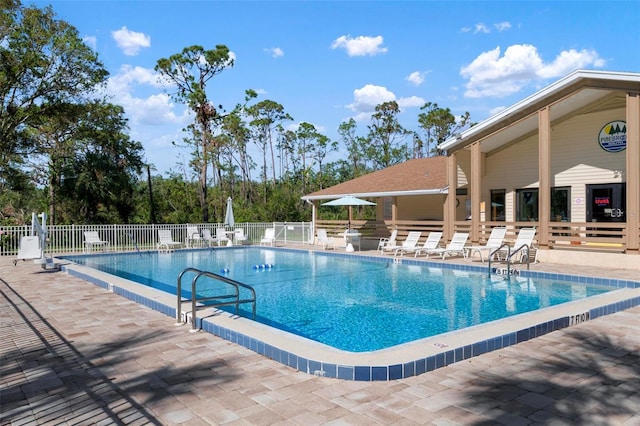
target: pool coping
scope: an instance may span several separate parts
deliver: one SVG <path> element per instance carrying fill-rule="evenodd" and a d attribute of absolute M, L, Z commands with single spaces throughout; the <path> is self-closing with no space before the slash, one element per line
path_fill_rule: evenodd
<path fill-rule="evenodd" d="M 515 269 L 514 273 L 524 278 L 564 279 L 578 283 L 611 286 L 618 290 L 516 316 L 466 328 L 376 351 L 355 353 L 341 350 L 216 309 L 197 310 L 196 329 L 213 334 L 297 370 L 319 376 L 358 381 L 396 380 L 422 374 L 458 362 L 535 338 L 554 331 L 640 305 L 640 281 L 599 277 L 592 277 Z M 55 259 L 65 272 L 169 316 L 176 318 L 176 296 L 63 259 Z M 430 266 L 469 272 L 485 272 L 488 268 L 482 266 L 402 258 L 394 262 L 412 265 Z M 288 248 L 254 247 L 331 256 L 352 258 L 352 255 L 334 252 Z M 395 260 L 376 256 L 361 255 L 361 259 L 379 262 Z M 189 332 L 192 328 L 184 322 L 185 315 L 179 323 Z M 140 255 L 134 252 L 125 254 Z"/>

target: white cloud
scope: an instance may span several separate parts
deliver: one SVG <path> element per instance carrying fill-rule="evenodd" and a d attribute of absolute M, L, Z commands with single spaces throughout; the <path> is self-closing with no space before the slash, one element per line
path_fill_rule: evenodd
<path fill-rule="evenodd" d="M 545 64 L 535 46 L 529 45 L 512 45 L 507 48 L 502 57 L 500 47 L 482 53 L 468 65 L 463 67 L 460 72 L 461 76 L 468 79 L 465 96 L 473 98 L 484 97 L 502 97 L 510 95 L 519 91 L 531 81 L 562 76 L 573 70 L 589 66 L 601 67 L 605 65 L 605 61 L 594 51 L 583 50 L 578 52 L 574 50 L 564 51 L 559 54 L 553 62 Z"/>
<path fill-rule="evenodd" d="M 90 47 L 94 50 L 97 50 L 97 38 L 94 36 L 84 36 L 82 39 L 84 43 Z"/>
<path fill-rule="evenodd" d="M 511 23 L 506 21 L 505 21 L 503 22 L 502 22 L 494 24 L 494 27 L 500 32 L 505 31 L 511 28 Z"/>
<path fill-rule="evenodd" d="M 415 71 L 410 74 L 410 75 L 406 77 L 406 80 L 417 86 L 421 85 L 424 82 L 426 73 L 424 72 Z"/>
<path fill-rule="evenodd" d="M 123 65 L 117 74 L 110 77 L 107 83 L 107 92 L 113 99 L 114 103 L 123 106 L 127 115 L 131 118 L 133 124 L 155 125 L 172 123 L 181 124 L 185 123 L 189 113 L 186 108 L 180 115 L 173 112 L 176 107 L 167 94 L 161 92 L 162 89 L 168 86 L 155 71 L 141 67 L 133 67 L 129 65 Z M 145 96 L 137 95 L 138 91 L 149 91 L 150 87 L 152 93 Z"/>
<path fill-rule="evenodd" d="M 342 48 L 346 49 L 348 56 L 374 56 L 381 53 L 386 53 L 388 49 L 380 46 L 383 42 L 383 37 L 381 36 L 372 37 L 366 36 L 360 36 L 353 38 L 349 35 L 345 36 L 343 35 L 334 40 L 331 46 L 332 49 Z"/>
<path fill-rule="evenodd" d="M 352 117 L 357 121 L 367 121 L 375 111 L 375 107 L 385 102 L 397 101 L 401 111 L 408 108 L 419 107 L 423 106 L 426 102 L 423 98 L 415 96 L 396 98 L 396 95 L 385 87 L 368 84 L 361 88 L 354 90 L 354 102 L 346 106 L 356 114 Z"/>
<path fill-rule="evenodd" d="M 600 58 L 597 52 L 593 50 L 585 50 L 577 51 L 573 49 L 561 52 L 554 60 L 553 62 L 544 66 L 538 73 L 541 78 L 551 78 L 560 76 L 568 73 L 574 70 L 586 67 L 591 65 L 599 68 L 604 67 L 606 63 L 604 59 Z"/>
<path fill-rule="evenodd" d="M 272 55 L 273 58 L 276 58 L 284 56 L 284 52 L 281 48 L 277 47 L 273 48 L 265 48 L 264 50 Z"/>
<path fill-rule="evenodd" d="M 401 110 L 408 108 L 415 107 L 422 107 L 426 102 L 423 98 L 416 96 L 412 96 L 408 97 L 398 98 L 397 102 Z"/>
<path fill-rule="evenodd" d="M 488 27 L 483 23 L 479 23 L 475 25 L 475 27 L 474 34 L 479 33 L 490 33 L 490 31 Z"/>
<path fill-rule="evenodd" d="M 354 102 L 346 106 L 355 112 L 362 113 L 369 113 L 374 111 L 376 106 L 382 103 L 396 100 L 395 94 L 384 87 L 368 84 L 361 88 L 354 90 Z"/>
<path fill-rule="evenodd" d="M 490 109 L 489 113 L 491 117 L 492 116 L 495 115 L 501 112 L 506 109 L 506 106 L 500 106 Z"/>
<path fill-rule="evenodd" d="M 120 29 L 112 32 L 112 36 L 119 48 L 123 50 L 124 54 L 130 56 L 134 56 L 138 54 L 141 48 L 150 47 L 150 43 L 151 41 L 150 36 L 145 35 L 144 33 L 132 31 L 124 26 Z"/>

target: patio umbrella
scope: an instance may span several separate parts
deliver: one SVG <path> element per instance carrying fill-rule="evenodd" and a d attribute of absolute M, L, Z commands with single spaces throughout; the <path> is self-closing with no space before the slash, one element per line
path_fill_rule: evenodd
<path fill-rule="evenodd" d="M 228 226 L 233 227 L 235 226 L 235 222 L 232 203 L 232 198 L 228 196 L 226 208 L 225 222 L 224 224 Z"/>
<path fill-rule="evenodd" d="M 324 206 L 348 206 L 349 210 L 348 229 L 350 229 L 350 225 L 352 218 L 352 206 L 369 205 L 376 205 L 376 203 L 371 202 L 349 195 L 321 204 Z"/>

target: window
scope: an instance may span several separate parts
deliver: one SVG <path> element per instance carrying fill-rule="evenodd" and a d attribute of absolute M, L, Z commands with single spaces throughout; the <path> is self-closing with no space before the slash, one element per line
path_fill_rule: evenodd
<path fill-rule="evenodd" d="M 517 221 L 539 221 L 538 189 L 522 189 L 516 191 L 517 196 L 516 217 Z M 570 215 L 569 209 L 570 189 L 567 187 L 556 187 L 551 188 L 550 201 L 550 221 L 568 221 Z"/>
<path fill-rule="evenodd" d="M 505 208 L 505 189 L 499 189 L 497 190 L 491 190 L 491 210 L 490 221 L 506 221 Z"/>
<path fill-rule="evenodd" d="M 569 198 L 570 188 L 568 187 L 557 187 L 551 189 L 551 199 L 550 201 L 551 205 L 550 220 L 559 222 L 562 221 L 568 221 L 570 216 L 569 206 L 570 206 Z"/>

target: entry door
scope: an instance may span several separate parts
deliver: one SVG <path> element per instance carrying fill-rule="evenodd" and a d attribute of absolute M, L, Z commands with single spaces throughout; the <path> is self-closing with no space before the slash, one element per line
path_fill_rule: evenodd
<path fill-rule="evenodd" d="M 587 221 L 608 222 L 626 222 L 626 183 L 609 184 L 587 185 Z"/>

